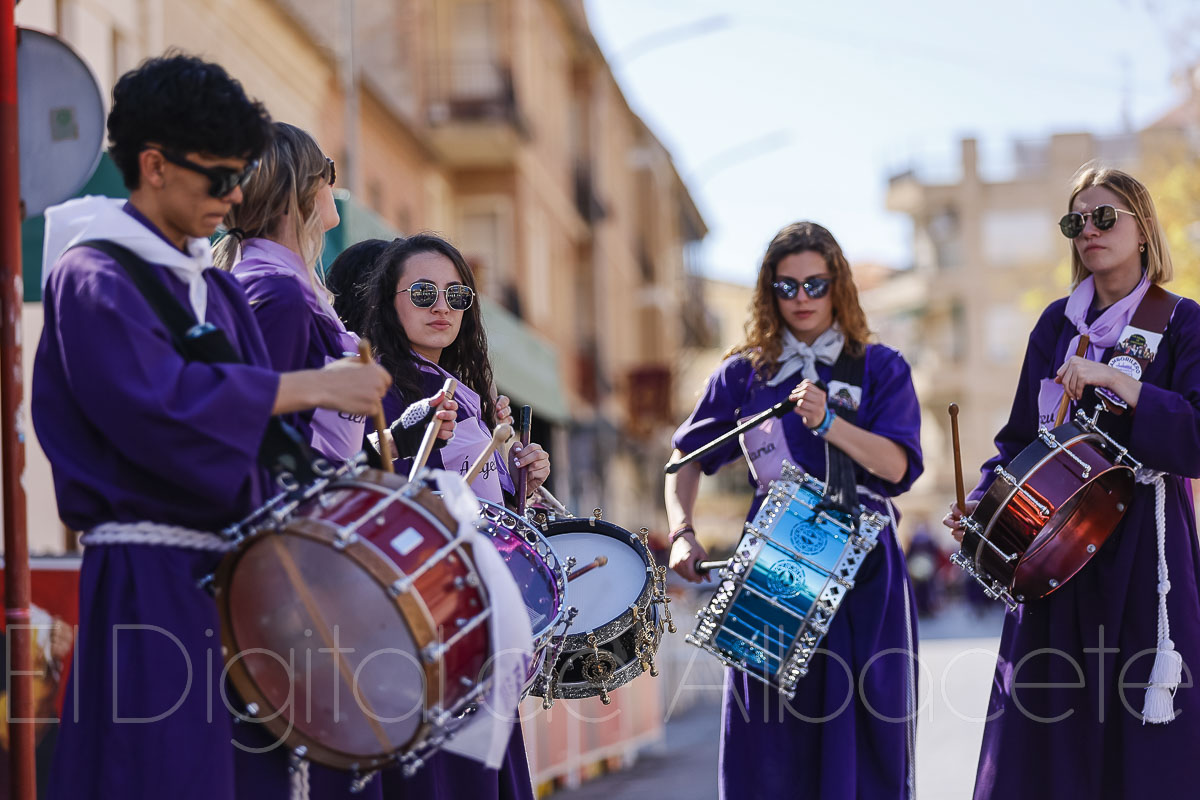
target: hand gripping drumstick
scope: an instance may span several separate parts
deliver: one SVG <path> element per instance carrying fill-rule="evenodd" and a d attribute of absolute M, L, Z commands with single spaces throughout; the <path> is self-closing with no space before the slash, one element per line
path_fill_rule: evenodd
<path fill-rule="evenodd" d="M 436 408 L 428 423 L 423 438 L 409 474 L 409 481 L 413 482 L 424 467 L 433 449 L 442 421 L 436 417 Z M 457 387 L 457 380 L 453 378 L 447 378 L 442 388 L 443 398 L 443 404 L 452 399 Z"/>
<path fill-rule="evenodd" d="M 380 402 L 372 413 L 373 423 L 378 433 L 380 455 L 384 471 L 391 473 L 394 469 L 392 461 L 392 451 L 389 434 L 381 404 Z M 358 344 L 359 358 L 362 364 L 374 364 L 370 342 L 365 338 L 361 338 Z"/>
<path fill-rule="evenodd" d="M 1064 385 L 1064 393 L 1055 419 L 1054 426 L 1056 428 L 1062 424 L 1066 415 L 1070 401 L 1070 398 L 1066 391 L 1066 387 Z M 1082 334 L 1074 356 L 1083 357 L 1087 351 L 1089 344 L 1089 336 L 1086 334 Z"/>
<path fill-rule="evenodd" d="M 951 403 L 948 408 L 951 421 L 952 440 L 956 488 L 956 500 L 958 507 L 963 515 L 967 514 L 961 457 L 958 417 L 959 408 L 956 403 Z"/>
<path fill-rule="evenodd" d="M 525 513 L 527 497 L 528 473 L 529 464 L 519 469 L 517 484 L 516 512 L 518 516 L 523 517 Z M 521 410 L 520 431 L 522 451 L 529 445 L 531 435 L 532 413 L 531 405 L 524 405 Z"/>
<path fill-rule="evenodd" d="M 511 424 L 505 423 L 494 430 L 491 441 L 471 466 L 464 479 L 470 485 L 503 442 L 512 436 L 513 429 Z"/>

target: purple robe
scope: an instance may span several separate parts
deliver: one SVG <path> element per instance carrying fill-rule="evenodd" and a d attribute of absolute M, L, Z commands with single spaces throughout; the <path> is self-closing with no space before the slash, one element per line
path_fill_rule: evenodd
<path fill-rule="evenodd" d="M 820 646 L 826 652 L 813 658 L 809 673 L 798 682 L 795 699 L 790 702 L 753 678 L 729 668 L 726 672 L 720 763 L 720 797 L 730 800 L 808 796 L 831 800 L 862 798 L 910 798 L 914 790 L 916 614 L 902 551 L 889 525 L 857 573 L 854 589 L 847 594 Z M 899 483 L 889 483 L 856 466 L 856 481 L 878 497 L 893 497 L 907 490 L 923 470 L 919 438 L 920 412 L 908 365 L 896 351 L 881 345 L 868 345 L 856 425 L 893 441 L 906 452 L 909 467 Z M 745 358 L 736 356 L 726 360 L 711 377 L 693 413 L 676 432 L 673 443 L 683 453 L 691 452 L 735 427 L 736 423 L 785 399 L 800 378 L 770 388 Z M 781 421 L 790 456 L 805 470 L 823 481 L 825 469 L 824 442 L 807 430 L 798 414 L 787 414 Z M 733 441 L 699 460 L 705 475 L 744 456 L 738 441 Z M 752 478 L 756 494 L 747 518 L 752 518 L 766 493 Z M 886 506 L 877 499 L 860 493 L 862 503 L 887 515 Z M 817 363 L 818 376 L 828 385 L 833 366 Z"/>
<path fill-rule="evenodd" d="M 1191 299 L 1180 300 L 1154 361 L 1145 369 L 1140 397 L 1133 414 L 1101 420 L 1106 432 L 1129 447 L 1131 455 L 1149 468 L 1166 472 L 1166 552 L 1171 588 L 1167 596 L 1172 638 L 1184 664 L 1183 680 L 1173 700 L 1178 717 L 1168 725 L 1143 724 L 1140 716 L 1157 640 L 1157 551 L 1153 486 L 1136 484 L 1131 505 L 1115 532 L 1078 574 L 1046 599 L 1024 603 L 1005 621 L 978 769 L 974 798 L 1078 798 L 1191 797 L 1200 785 L 1200 762 L 1194 749 L 1200 740 L 1200 692 L 1194 679 L 1200 664 L 1200 554 L 1189 478 L 1200 477 L 1200 307 Z M 972 496 L 979 497 L 991 482 L 993 465 L 1008 463 L 1037 436 L 1039 387 L 1066 361 L 1068 343 L 1075 332 L 1063 315 L 1065 299 L 1050 304 L 1031 334 L 1009 421 L 995 438 L 999 454 L 983 466 L 983 478 Z"/>
<path fill-rule="evenodd" d="M 35 429 L 52 467 L 60 516 L 71 529 L 87 530 L 102 522 L 146 520 L 212 532 L 239 519 L 262 502 L 266 485 L 255 456 L 278 391 L 279 376 L 271 369 L 257 328 L 237 281 L 213 268 L 205 272 L 208 289 L 207 320 L 224 330 L 247 363 L 214 365 L 186 362 L 172 347 L 167 331 L 120 267 L 95 250 L 75 249 L 64 256 L 49 277 L 44 297 L 45 325 L 35 358 L 31 405 Z M 233 726 L 221 702 L 219 624 L 215 603 L 195 582 L 216 567 L 218 554 L 168 546 L 102 545 L 85 549 L 80 578 L 80 626 L 48 798 L 54 799 L 287 797 L 286 753 L 281 748 L 256 756 L 234 748 L 233 738 L 262 747 L 264 730 L 252 725 Z M 156 266 L 157 275 L 186 306 L 186 286 L 165 269 Z M 126 721 L 164 715 L 155 722 Z M 115 625 L 152 626 L 113 630 Z"/>
<path fill-rule="evenodd" d="M 383 795 L 386 800 L 459 800 L 463 798 L 474 800 L 535 800 L 520 722 L 513 724 L 513 731 L 502 765 L 498 770 L 490 769 L 478 761 L 443 751 L 434 753 L 414 776 L 406 779 L 399 770 L 387 770 L 382 775 Z M 385 418 L 390 425 L 411 403 L 421 398 L 402 398 L 394 385 L 385 396 L 383 404 Z M 470 409 L 460 401 L 456 425 L 482 425 L 477 409 Z M 423 377 L 423 397 L 431 397 L 442 387 L 443 377 L 426 371 Z M 498 459 L 501 483 L 508 491 L 513 484 L 502 459 Z M 430 467 L 443 468 L 440 450 L 434 449 L 427 463 Z M 407 472 L 407 460 L 397 463 L 397 472 Z"/>
<path fill-rule="evenodd" d="M 284 246 L 266 239 L 251 238 L 244 245 L 244 258 L 231 269 L 244 289 L 265 342 L 271 365 L 279 372 L 321 368 L 332 362 L 357 352 L 355 337 L 347 333 L 329 305 L 320 301 L 307 281 L 307 271 L 300 257 Z M 344 461 L 357 453 L 362 447 L 364 417 L 323 409 L 289 415 L 288 420 L 315 449 L 334 461 Z M 321 421 L 314 426 L 314 417 Z"/>

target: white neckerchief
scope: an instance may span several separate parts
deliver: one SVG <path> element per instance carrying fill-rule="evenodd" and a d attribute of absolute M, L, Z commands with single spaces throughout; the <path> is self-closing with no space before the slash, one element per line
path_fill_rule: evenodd
<path fill-rule="evenodd" d="M 783 330 L 783 348 L 779 358 L 780 367 L 776 375 L 766 382 L 768 386 L 776 386 L 798 371 L 801 371 L 801 379 L 816 381 L 818 377 L 815 365 L 818 361 L 825 364 L 833 364 L 841 354 L 845 341 L 845 336 L 835 324 L 820 334 L 811 346 L 801 341 L 788 329 Z"/>
<path fill-rule="evenodd" d="M 188 238 L 186 253 L 177 249 L 148 227 L 122 209 L 127 200 L 100 196 L 87 196 L 70 200 L 45 210 L 46 228 L 43 253 L 43 288 L 62 254 L 77 243 L 93 239 L 104 239 L 125 247 L 150 263 L 164 266 L 188 286 L 189 303 L 198 321 L 205 321 L 207 302 L 207 286 L 202 271 L 213 266 L 211 245 L 206 238 Z"/>

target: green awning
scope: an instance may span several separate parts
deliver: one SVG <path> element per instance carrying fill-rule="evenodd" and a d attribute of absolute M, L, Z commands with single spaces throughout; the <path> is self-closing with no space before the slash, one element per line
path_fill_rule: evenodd
<path fill-rule="evenodd" d="M 40 302 L 42 297 L 41 281 L 44 231 L 45 227 L 44 216 L 40 215 L 23 220 L 21 229 L 22 269 L 24 302 Z M 124 185 L 120 172 L 106 151 L 102 156 L 94 173 L 77 196 L 98 195 L 113 197 L 128 197 L 128 191 Z"/>
<path fill-rule="evenodd" d="M 502 306 L 486 297 L 480 297 L 481 304 L 495 379 L 499 391 L 511 398 L 514 407 L 527 404 L 533 407 L 535 415 L 561 424 L 570 421 L 570 410 L 561 385 L 556 351 L 552 345 Z"/>

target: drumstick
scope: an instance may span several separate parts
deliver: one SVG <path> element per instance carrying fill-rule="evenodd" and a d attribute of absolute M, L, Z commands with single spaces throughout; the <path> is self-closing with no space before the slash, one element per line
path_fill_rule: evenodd
<path fill-rule="evenodd" d="M 593 570 L 606 565 L 609 562 L 606 556 L 601 555 L 596 557 L 593 562 L 570 573 L 567 578 L 568 582 L 572 581 Z"/>
<path fill-rule="evenodd" d="M 436 408 L 428 423 L 417 454 L 414 458 L 409 475 L 409 482 L 415 481 L 418 474 L 424 467 L 432 450 L 442 422 L 436 415 Z M 443 404 L 452 399 L 457 386 L 457 380 L 453 378 L 447 378 L 442 388 Z"/>
<path fill-rule="evenodd" d="M 525 512 L 528 477 L 528 465 L 519 469 L 517 480 L 517 486 L 516 511 L 517 515 L 523 517 Z M 532 410 L 530 405 L 524 405 L 521 410 L 520 431 L 522 450 L 522 456 L 530 441 L 532 417 Z"/>
<path fill-rule="evenodd" d="M 471 484 L 483 468 L 486 462 L 490 460 L 498 447 L 512 435 L 513 429 L 511 424 L 505 423 L 495 429 L 490 442 L 472 465 L 465 477 L 466 484 Z"/>
<path fill-rule="evenodd" d="M 389 434 L 382 408 L 381 402 L 372 413 L 373 423 L 378 432 L 379 450 L 384 471 L 391 473 L 394 469 L 392 461 L 392 450 L 389 439 Z M 362 364 L 374 364 L 370 342 L 365 338 L 360 338 L 358 345 L 359 358 Z"/>
<path fill-rule="evenodd" d="M 1062 400 L 1059 407 L 1053 427 L 1056 428 L 1062 424 L 1066 415 L 1070 401 L 1070 398 L 1066 391 L 1066 387 L 1064 385 L 1064 392 Z M 1089 345 L 1089 336 L 1086 334 L 1082 334 L 1074 356 L 1080 357 L 1084 356 Z"/>
<path fill-rule="evenodd" d="M 698 574 L 703 574 L 715 569 L 721 569 L 729 565 L 731 559 L 719 560 L 705 561 L 697 560 L 693 562 L 693 569 Z"/>
<path fill-rule="evenodd" d="M 956 486 L 956 501 L 961 513 L 967 514 L 961 456 L 958 416 L 959 409 L 956 403 L 951 403 L 948 408 L 951 420 L 952 443 Z"/>

